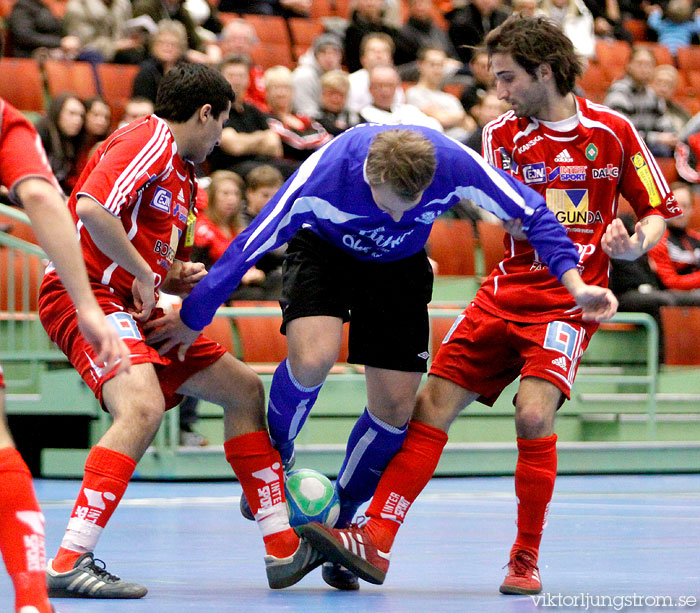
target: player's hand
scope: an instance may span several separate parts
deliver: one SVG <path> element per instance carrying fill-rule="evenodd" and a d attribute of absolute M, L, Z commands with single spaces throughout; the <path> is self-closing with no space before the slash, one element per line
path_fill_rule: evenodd
<path fill-rule="evenodd" d="M 168 293 L 183 297 L 189 294 L 198 282 L 205 277 L 208 273 L 203 263 L 197 262 L 183 262 L 176 260 L 161 286 L 162 290 Z"/>
<path fill-rule="evenodd" d="M 582 309 L 582 319 L 592 321 L 602 321 L 610 319 L 617 312 L 618 304 L 617 299 L 610 289 L 604 288 L 598 286 L 583 284 L 573 295 L 576 302 Z"/>
<path fill-rule="evenodd" d="M 635 227 L 635 234 L 631 237 L 624 226 L 623 221 L 616 217 L 607 228 L 601 240 L 601 246 L 604 252 L 611 258 L 625 260 L 634 260 L 638 258 L 642 255 L 646 236 L 641 222 L 638 222 Z"/>
<path fill-rule="evenodd" d="M 261 285 L 265 280 L 266 276 L 264 272 L 260 270 L 255 267 L 252 267 L 245 273 L 241 279 L 241 285 Z"/>
<path fill-rule="evenodd" d="M 124 342 L 120 339 L 116 330 L 108 323 L 99 307 L 80 308 L 77 312 L 79 328 L 83 336 L 90 344 L 97 354 L 96 360 L 98 365 L 103 366 L 106 372 L 110 372 L 116 368 L 115 374 L 128 373 L 131 365 L 129 351 Z"/>
<path fill-rule="evenodd" d="M 186 353 L 193 342 L 197 339 L 201 332 L 192 329 L 182 322 L 178 311 L 173 311 L 159 318 L 148 322 L 144 325 L 144 330 L 153 330 L 146 336 L 146 341 L 152 345 L 162 343 L 158 349 L 158 354 L 163 355 L 175 347 L 179 345 L 178 354 L 178 360 L 184 361 Z"/>
<path fill-rule="evenodd" d="M 135 309 L 130 309 L 129 311 L 135 319 L 141 322 L 147 321 L 152 311 L 155 307 L 155 294 L 154 277 L 152 273 L 145 279 L 134 278 L 132 285 L 132 292 Z"/>
<path fill-rule="evenodd" d="M 509 220 L 503 222 L 503 226 L 507 233 L 511 234 L 516 240 L 524 240 L 527 238 L 525 233 L 522 229 L 522 220 L 516 218 Z"/>

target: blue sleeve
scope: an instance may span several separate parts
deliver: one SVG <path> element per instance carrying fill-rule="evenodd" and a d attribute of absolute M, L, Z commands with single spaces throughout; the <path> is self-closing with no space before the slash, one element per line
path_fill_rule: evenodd
<path fill-rule="evenodd" d="M 238 286 L 244 274 L 266 253 L 287 242 L 304 223 L 316 214 L 314 209 L 318 202 L 317 198 L 303 196 L 309 191 L 313 192 L 313 182 L 309 176 L 316 164 L 312 163 L 312 155 L 290 178 L 256 217 L 249 227 L 235 238 L 218 261 L 214 264 L 205 278 L 197 284 L 192 292 L 183 302 L 180 314 L 182 321 L 193 330 L 200 330 L 211 322 L 217 309 L 223 304 Z M 313 155 L 320 155 L 320 151 Z"/>
<path fill-rule="evenodd" d="M 565 229 L 547 207 L 544 198 L 538 193 L 500 169 L 492 167 L 482 158 L 470 152 L 468 167 L 457 167 L 454 172 L 467 174 L 469 179 L 460 190 L 462 198 L 471 200 L 478 206 L 490 212 L 503 221 L 521 219 L 523 229 L 530 243 L 549 268 L 551 273 L 558 279 L 569 269 L 576 268 L 579 261 L 579 252 L 566 233 Z"/>
<path fill-rule="evenodd" d="M 648 26 L 653 29 L 658 31 L 662 24 L 662 12 L 659 10 L 652 12 L 649 16 L 647 22 Z"/>

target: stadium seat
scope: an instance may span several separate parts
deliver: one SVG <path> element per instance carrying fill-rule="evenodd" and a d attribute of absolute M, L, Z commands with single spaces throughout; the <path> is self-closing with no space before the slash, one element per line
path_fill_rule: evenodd
<path fill-rule="evenodd" d="M 282 44 L 262 43 L 254 47 L 251 52 L 251 58 L 254 63 L 260 65 L 264 70 L 273 66 L 280 65 L 293 69 L 295 65 L 294 61 L 291 55 L 291 50 L 288 44 Z"/>
<path fill-rule="evenodd" d="M 430 323 L 431 345 L 431 359 L 435 359 L 443 340 L 455 321 L 456 317 L 440 317 L 430 316 Z"/>
<path fill-rule="evenodd" d="M 698 340 L 700 336 L 700 307 L 661 307 L 661 317 L 665 351 L 664 363 L 668 365 L 700 365 L 700 344 Z"/>
<path fill-rule="evenodd" d="M 696 230 L 700 230 L 700 194 L 694 194 L 693 199 L 693 209 L 688 222 L 688 227 Z"/>
<path fill-rule="evenodd" d="M 599 64 L 590 62 L 582 76 L 578 79 L 578 85 L 585 91 L 585 96 L 594 102 L 602 103 L 605 97 L 608 88 L 612 81 L 604 68 Z"/>
<path fill-rule="evenodd" d="M 680 47 L 677 52 L 677 61 L 679 70 L 684 72 L 691 71 L 700 71 L 700 46 L 695 45 L 684 47 Z"/>
<path fill-rule="evenodd" d="M 43 277 L 43 265 L 39 257 L 30 254 L 26 254 L 6 247 L 0 247 L 0 268 L 3 272 L 0 276 L 0 311 L 25 312 L 38 312 L 38 293 L 40 284 Z M 11 280 L 9 272 L 11 267 L 13 271 L 13 277 Z M 10 295 L 14 298 L 14 303 L 10 305 Z"/>
<path fill-rule="evenodd" d="M 7 234 L 34 244 L 38 244 L 38 243 L 31 225 L 14 219 L 6 215 L 0 214 L 0 226 L 9 226 L 10 228 L 7 233 Z"/>
<path fill-rule="evenodd" d="M 44 107 L 44 98 L 42 78 L 38 63 L 34 59 L 12 58 L 3 58 L 0 62 L 0 96 L 17 108 L 23 111 L 43 112 Z"/>
<path fill-rule="evenodd" d="M 639 19 L 628 19 L 623 21 L 623 27 L 631 34 L 634 41 L 639 42 L 648 40 L 647 35 L 647 25 L 645 20 Z"/>
<path fill-rule="evenodd" d="M 280 332 L 282 318 L 281 313 L 277 316 L 245 316 L 234 318 L 234 324 L 239 338 L 241 359 L 246 362 L 257 363 L 278 363 L 283 361 L 287 355 L 286 339 Z M 250 307 L 255 306 L 262 307 L 279 306 L 277 302 L 255 301 L 236 301 L 232 306 Z"/>
<path fill-rule="evenodd" d="M 333 9 L 332 14 L 336 16 L 341 17 L 345 19 L 349 19 L 350 17 L 352 3 L 351 0 L 332 0 L 333 5 Z M 317 4 L 324 4 L 328 2 L 328 0 L 323 0 Z M 318 2 L 313 2 L 314 6 Z"/>
<path fill-rule="evenodd" d="M 653 42 L 639 42 L 634 44 L 636 46 L 647 47 L 653 52 L 657 65 L 668 64 L 673 66 L 675 63 L 674 59 L 668 47 L 659 43 Z"/>
<path fill-rule="evenodd" d="M 215 316 L 210 324 L 205 327 L 202 331 L 203 335 L 212 340 L 216 341 L 221 345 L 230 353 L 235 355 L 235 345 L 231 319 L 223 316 Z"/>
<path fill-rule="evenodd" d="M 12 10 L 14 4 L 13 0 L 0 0 L 0 19 L 4 20 L 8 17 Z"/>
<path fill-rule="evenodd" d="M 657 157 L 656 160 L 659 167 L 666 180 L 669 184 L 678 179 L 678 171 L 677 173 L 675 158 L 671 157 Z"/>
<path fill-rule="evenodd" d="M 116 126 L 121 118 L 126 104 L 131 97 L 133 84 L 135 78 L 139 71 L 139 67 L 134 65 L 126 65 L 106 63 L 102 63 L 97 67 L 100 86 L 103 97 L 108 103 L 112 111 L 112 125 Z"/>
<path fill-rule="evenodd" d="M 255 28 L 257 36 L 262 46 L 269 44 L 273 44 L 278 45 L 285 44 L 290 48 L 289 32 L 284 18 L 279 16 L 259 15 L 246 14 L 242 17 Z"/>
<path fill-rule="evenodd" d="M 324 26 L 319 20 L 302 18 L 290 18 L 288 22 L 290 30 L 294 53 L 294 57 L 297 59 L 311 47 L 315 38 L 319 36 L 324 30 Z"/>
<path fill-rule="evenodd" d="M 438 219 L 434 224 L 428 240 L 428 255 L 438 263 L 438 275 L 462 275 L 473 276 L 475 272 L 474 245 L 474 235 L 472 223 L 468 220 L 446 219 Z"/>
<path fill-rule="evenodd" d="M 631 53 L 631 49 L 628 43 L 624 41 L 618 41 L 598 40 L 596 43 L 596 55 L 599 64 L 603 69 L 610 80 L 617 80 L 623 76 Z"/>
<path fill-rule="evenodd" d="M 64 92 L 70 92 L 85 100 L 98 95 L 98 90 L 95 75 L 92 65 L 88 62 L 47 60 L 44 64 L 44 71 L 46 78 L 49 95 L 53 97 Z"/>
<path fill-rule="evenodd" d="M 483 269 L 484 275 L 488 276 L 503 258 L 505 251 L 504 243 L 505 229 L 499 224 L 488 223 L 482 220 L 477 222 L 477 231 L 483 259 Z"/>

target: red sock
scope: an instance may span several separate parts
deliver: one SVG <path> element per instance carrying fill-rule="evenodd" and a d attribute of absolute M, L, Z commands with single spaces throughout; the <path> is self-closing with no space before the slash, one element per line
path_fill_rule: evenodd
<path fill-rule="evenodd" d="M 515 492 L 518 503 L 517 512 L 518 533 L 511 551 L 522 550 L 529 551 L 537 560 L 541 538 L 553 493 L 557 469 L 556 434 L 544 438 L 531 440 L 517 438 L 517 444 L 519 452 L 515 473 Z"/>
<path fill-rule="evenodd" d="M 86 461 L 83 482 L 60 548 L 52 563 L 52 568 L 58 572 L 65 572 L 72 569 L 76 560 L 84 553 L 93 551 L 101 533 L 123 496 L 137 463 L 131 458 L 123 454 L 104 447 L 96 446 L 91 451 Z"/>
<path fill-rule="evenodd" d="M 404 520 L 407 512 L 413 502 L 431 479 L 448 438 L 446 433 L 441 430 L 416 421 L 409 421 L 406 438 L 401 449 L 394 457 L 385 470 L 379 483 L 366 515 L 370 519 L 365 527 L 375 545 L 385 552 L 390 550 L 397 532 Z"/>
<path fill-rule="evenodd" d="M 285 499 L 283 470 L 279 454 L 272 446 L 267 431 L 259 431 L 242 435 L 228 440 L 224 445 L 226 457 L 240 482 L 249 505 L 261 532 L 267 553 L 279 558 L 291 556 L 299 547 L 299 538 L 290 527 Z"/>
<path fill-rule="evenodd" d="M 15 590 L 15 605 L 17 612 L 24 606 L 34 606 L 42 613 L 49 613 L 51 609 L 46 590 L 45 568 L 46 564 L 45 555 L 44 519 L 34 493 L 30 472 L 18 451 L 11 447 L 0 449 L 0 548 L 8 572 L 13 582 Z"/>

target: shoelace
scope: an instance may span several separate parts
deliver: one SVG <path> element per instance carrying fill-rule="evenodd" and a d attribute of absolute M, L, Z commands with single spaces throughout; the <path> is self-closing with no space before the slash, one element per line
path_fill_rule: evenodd
<path fill-rule="evenodd" d="M 520 576 L 528 576 L 531 569 L 536 568 L 537 567 L 532 556 L 519 550 L 503 568 L 512 567 L 513 573 Z"/>
<path fill-rule="evenodd" d="M 363 528 L 369 519 L 363 515 L 359 515 L 355 521 L 349 524 L 348 529 L 352 529 L 359 530 Z"/>
<path fill-rule="evenodd" d="M 93 558 L 93 560 L 87 567 L 100 579 L 110 583 L 114 583 L 120 581 L 120 577 L 110 573 L 111 572 L 106 571 L 106 565 L 104 561 L 100 559 Z M 99 562 L 101 565 L 101 567 L 95 564 Z"/>

